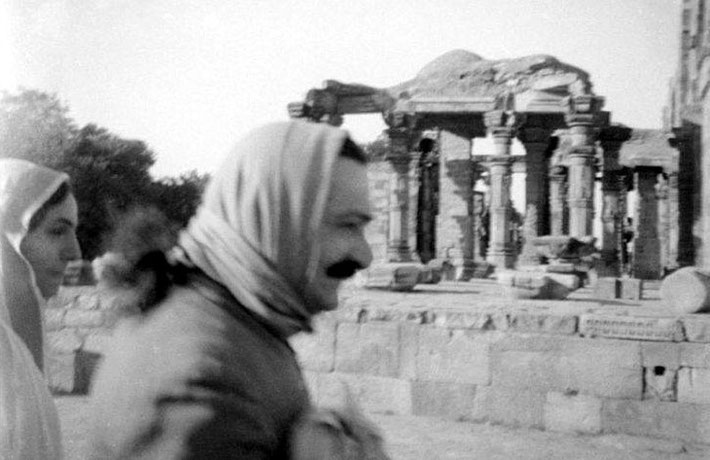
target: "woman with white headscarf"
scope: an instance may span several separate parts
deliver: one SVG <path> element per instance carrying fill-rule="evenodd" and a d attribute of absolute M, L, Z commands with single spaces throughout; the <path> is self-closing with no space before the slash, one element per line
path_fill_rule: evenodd
<path fill-rule="evenodd" d="M 57 459 L 62 457 L 61 435 L 57 413 L 42 372 L 44 362 L 42 309 L 47 298 L 55 294 L 61 283 L 64 271 L 68 262 L 80 256 L 75 230 L 77 222 L 77 206 L 69 188 L 67 175 L 23 160 L 13 159 L 0 159 L 0 421 L 0 459 Z"/>
<path fill-rule="evenodd" d="M 380 436 L 367 424 L 357 423 L 361 429 L 345 430 L 345 418 L 354 422 L 360 418 L 313 412 L 297 358 L 286 339 L 301 331 L 310 332 L 312 315 L 336 308 L 338 283 L 370 264 L 372 256 L 362 230 L 370 219 L 365 156 L 343 130 L 320 124 L 291 121 L 266 125 L 250 133 L 230 154 L 209 183 L 200 207 L 168 258 L 164 254 L 167 246 L 149 247 L 162 240 L 149 225 L 135 231 L 136 238 L 124 238 L 120 261 L 104 271 L 118 276 L 114 284 L 144 290 L 144 317 L 116 333 L 117 337 L 101 367 L 93 389 L 93 416 L 89 458 L 103 459 L 126 458 L 276 459 L 304 457 L 305 448 L 332 431 L 366 433 L 373 446 L 379 448 Z M 327 453 L 331 445 L 341 443 L 337 435 L 334 443 L 320 442 L 320 458 L 336 458 Z M 153 289 L 144 289 L 152 280 Z"/>

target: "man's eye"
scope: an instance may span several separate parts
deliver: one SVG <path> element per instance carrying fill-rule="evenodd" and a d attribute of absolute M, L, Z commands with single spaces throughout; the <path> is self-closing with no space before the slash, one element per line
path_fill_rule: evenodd
<path fill-rule="evenodd" d="M 66 233 L 67 229 L 64 227 L 59 227 L 55 228 L 51 228 L 49 232 L 51 234 L 49 235 L 58 236 L 62 236 Z"/>

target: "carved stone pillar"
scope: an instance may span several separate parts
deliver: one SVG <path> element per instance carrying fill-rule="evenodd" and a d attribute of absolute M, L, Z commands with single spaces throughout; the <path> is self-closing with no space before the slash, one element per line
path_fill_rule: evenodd
<path fill-rule="evenodd" d="M 548 189 L 548 166 L 545 154 L 548 147 L 550 131 L 542 128 L 526 127 L 519 130 L 518 137 L 525 146 L 526 174 L 525 184 L 526 194 L 526 211 L 534 207 L 537 218 L 535 228 L 529 228 L 530 232 L 534 230 L 536 237 L 548 233 L 547 207 Z"/>
<path fill-rule="evenodd" d="M 658 230 L 658 208 L 656 200 L 656 189 L 657 175 L 661 172 L 661 168 L 647 167 L 636 167 L 634 175 L 634 184 L 638 194 L 634 225 L 634 240 L 633 273 L 634 277 L 644 279 L 659 279 L 661 274 L 660 265 L 660 246 Z"/>
<path fill-rule="evenodd" d="M 391 128 L 386 131 L 390 139 L 390 151 L 387 156 L 387 160 L 391 163 L 393 170 L 390 181 L 389 216 L 389 226 L 387 256 L 388 262 L 409 262 L 413 260 L 410 242 L 410 229 L 411 225 L 410 218 L 411 207 L 410 198 L 410 171 L 409 132 L 406 128 Z"/>
<path fill-rule="evenodd" d="M 668 180 L 668 207 L 669 219 L 668 242 L 668 249 L 669 269 L 673 270 L 679 267 L 678 258 L 679 228 L 679 205 L 678 172 L 669 173 Z"/>
<path fill-rule="evenodd" d="M 449 260 L 456 269 L 456 277 L 461 280 L 468 279 L 472 276 L 473 259 L 473 250 L 472 199 L 474 179 L 471 157 L 471 136 L 459 131 L 455 125 L 451 130 L 443 126 L 439 136 L 440 141 L 439 150 L 439 202 L 436 231 L 436 243 L 437 257 Z"/>
<path fill-rule="evenodd" d="M 598 268 L 599 276 L 610 277 L 615 277 L 620 275 L 619 234 L 623 217 L 620 207 L 621 184 L 617 173 L 610 171 L 606 171 L 602 178 L 602 214 L 601 263 Z"/>
<path fill-rule="evenodd" d="M 670 265 L 669 244 L 670 223 L 669 216 L 669 192 L 668 179 L 662 174 L 658 174 L 657 178 L 657 182 L 655 186 L 656 193 L 658 220 L 658 228 L 657 228 L 659 243 L 659 254 L 661 274 L 666 273 Z"/>
<path fill-rule="evenodd" d="M 595 126 L 597 122 L 597 116 L 603 102 L 601 98 L 589 95 L 570 97 L 567 101 L 568 112 L 566 116 L 566 120 L 572 145 L 567 155 L 568 173 L 568 203 L 570 216 L 569 227 L 569 235 L 575 237 L 585 237 L 593 234 L 594 199 L 594 161 L 596 150 L 594 146 L 595 136 Z"/>
<path fill-rule="evenodd" d="M 567 180 L 567 169 L 561 166 L 556 166 L 551 169 L 549 175 L 549 194 L 550 216 L 550 234 L 555 236 L 566 235 L 568 232 L 568 216 L 566 204 Z"/>
<path fill-rule="evenodd" d="M 490 188 L 490 207 L 489 211 L 490 225 L 490 237 L 487 257 L 487 261 L 499 269 L 513 268 L 516 254 L 512 239 L 510 195 L 511 169 L 511 156 L 496 156 L 490 158 L 489 166 Z"/>
<path fill-rule="evenodd" d="M 418 196 L 418 210 L 419 220 L 417 224 L 417 251 L 423 263 L 426 263 L 437 256 L 434 251 L 435 246 L 436 224 L 435 225 L 437 204 L 435 200 L 438 188 L 438 159 L 433 151 L 421 152 L 419 163 L 419 180 L 420 190 Z"/>
<path fill-rule="evenodd" d="M 486 113 L 484 118 L 485 124 L 494 141 L 494 155 L 490 157 L 489 163 L 490 185 L 490 226 L 489 230 L 490 236 L 487 261 L 499 269 L 513 268 L 516 255 L 515 248 L 512 240 L 510 190 L 511 184 L 511 161 L 510 150 L 511 144 L 521 120 L 520 116 L 512 112 L 495 110 Z"/>

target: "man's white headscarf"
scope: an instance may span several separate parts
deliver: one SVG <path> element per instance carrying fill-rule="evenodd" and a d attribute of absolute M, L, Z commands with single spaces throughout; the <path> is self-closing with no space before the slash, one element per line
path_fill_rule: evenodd
<path fill-rule="evenodd" d="M 226 286 L 238 301 L 286 338 L 299 331 L 311 331 L 310 314 L 305 304 L 306 293 L 311 289 L 317 267 L 319 246 L 316 240 L 326 206 L 334 164 L 348 136 L 346 131 L 323 124 L 292 121 L 270 124 L 254 130 L 239 143 L 221 166 L 209 184 L 197 213 L 180 237 L 180 245 L 194 264 L 216 281 Z"/>
<path fill-rule="evenodd" d="M 47 388 L 47 384 L 26 344 L 15 331 L 12 324 L 23 320 L 25 312 L 29 324 L 22 322 L 21 329 L 32 334 L 36 356 L 42 357 L 42 329 L 41 309 L 45 302 L 39 291 L 32 268 L 20 252 L 20 243 L 27 234 L 32 217 L 60 186 L 69 180 L 67 175 L 26 161 L 14 159 L 0 159 L 0 458 L 17 459 L 54 459 L 62 457 L 60 428 L 56 409 Z"/>

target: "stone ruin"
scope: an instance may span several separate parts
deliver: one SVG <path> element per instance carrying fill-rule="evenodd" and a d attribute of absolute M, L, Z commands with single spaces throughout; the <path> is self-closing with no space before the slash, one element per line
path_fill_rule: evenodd
<path fill-rule="evenodd" d="M 611 122 L 611 113 L 603 110 L 604 98 L 594 93 L 589 73 L 546 54 L 490 61 L 466 50 L 453 50 L 428 63 L 414 78 L 386 89 L 327 80 L 322 87 L 309 90 L 304 100 L 287 105 L 290 117 L 341 125 L 345 116 L 367 113 L 382 113 L 388 148 L 384 160 L 371 163 L 371 190 L 377 215 L 369 237 L 381 266 L 373 268 L 373 287 L 412 288 L 412 276 L 402 276 L 417 267 L 422 271 L 421 280 L 429 282 L 438 279 L 466 280 L 539 264 L 539 255 L 528 242 L 544 236 L 589 242 L 596 226 L 602 228 L 595 244 L 599 254 L 590 271 L 595 277 L 657 279 L 678 267 L 694 242 L 687 232 L 686 209 L 679 205 L 688 193 L 679 182 L 679 151 L 672 131 L 634 129 Z M 515 224 L 511 195 L 512 174 L 525 174 L 525 228 Z M 472 146 L 487 135 L 494 142 L 490 154 L 473 155 Z M 523 144 L 525 155 L 511 155 L 511 144 L 516 140 Z M 482 193 L 475 185 L 483 180 L 488 188 Z M 398 285 L 396 278 L 407 279 L 410 286 Z M 635 208 L 628 206 L 630 195 L 635 195 Z M 624 235 L 633 235 L 632 244 L 624 240 Z"/>

